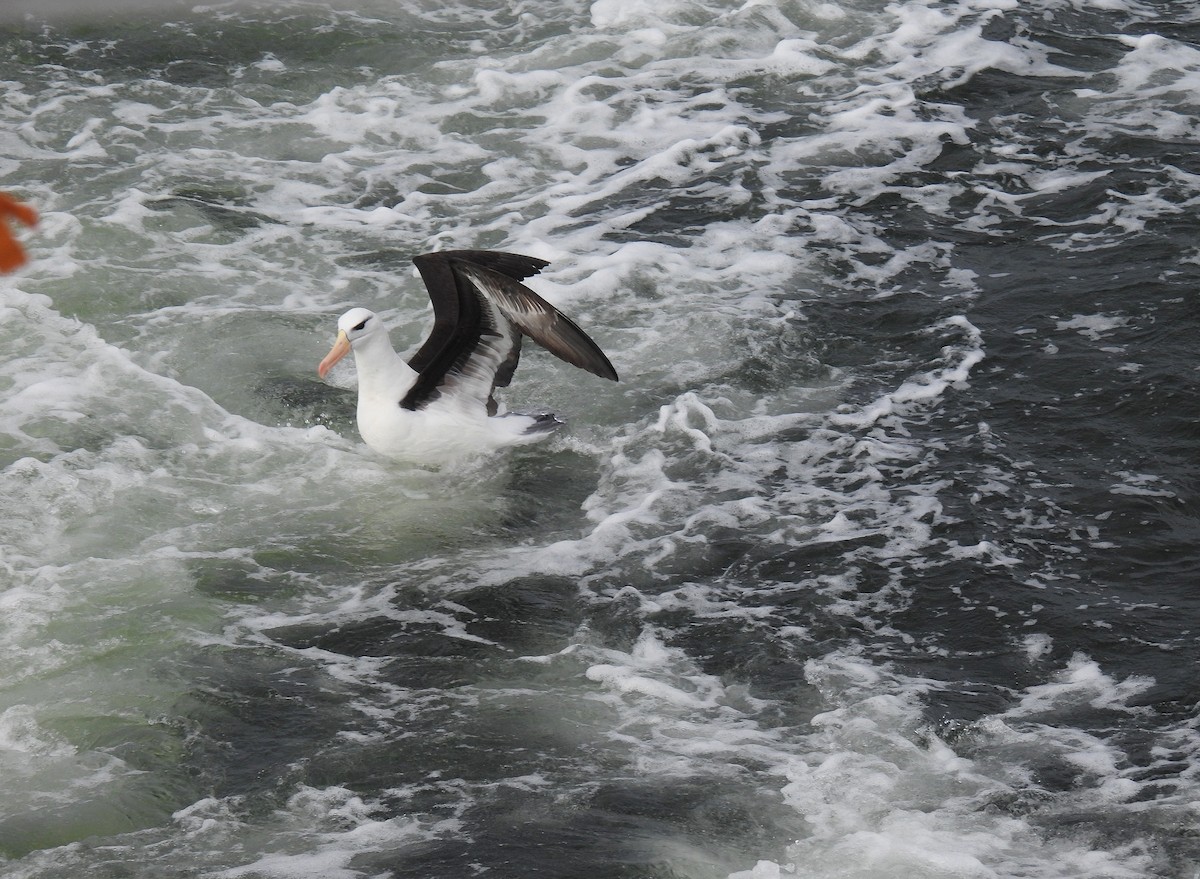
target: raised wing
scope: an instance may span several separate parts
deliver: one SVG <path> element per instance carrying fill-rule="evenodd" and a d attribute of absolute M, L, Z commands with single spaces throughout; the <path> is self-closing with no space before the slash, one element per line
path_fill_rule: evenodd
<path fill-rule="evenodd" d="M 496 412 L 492 390 L 508 385 L 519 359 L 522 334 L 527 335 L 567 362 L 610 380 L 617 380 L 617 374 L 603 352 L 577 325 L 519 281 L 540 271 L 547 263 L 540 259 L 509 253 L 486 251 L 450 251 L 417 256 L 414 261 L 428 289 L 436 319 L 430 336 L 409 362 L 420 376 L 400 405 L 409 409 L 421 408 L 450 388 L 485 403 L 490 413 Z"/>
<path fill-rule="evenodd" d="M 617 381 L 617 373 L 605 354 L 593 340 L 571 320 L 531 290 L 518 281 L 485 267 L 465 262 L 453 264 L 455 273 L 471 282 L 475 288 L 490 300 L 521 332 L 564 361 L 604 378 Z"/>
<path fill-rule="evenodd" d="M 549 262 L 534 257 L 495 251 L 459 250 L 438 252 L 417 256 L 413 260 L 428 291 L 434 310 L 434 326 L 425 342 L 409 361 L 409 365 L 420 374 L 429 368 L 448 345 L 453 346 L 454 337 L 465 327 L 469 328 L 473 323 L 476 293 L 462 288 L 452 269 L 454 263 L 464 262 L 485 267 L 518 282 L 540 272 Z"/>

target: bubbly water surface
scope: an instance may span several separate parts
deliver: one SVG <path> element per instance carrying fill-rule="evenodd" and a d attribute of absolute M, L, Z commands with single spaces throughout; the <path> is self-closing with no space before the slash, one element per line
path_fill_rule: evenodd
<path fill-rule="evenodd" d="M 1200 868 L 1198 405 L 1200 6 L 1063 0 L 595 0 L 347 0 L 335 2 L 9 6 L 0 16 L 0 186 L 42 210 L 27 270 L 0 281 L 0 870 L 10 877 L 513 877 L 747 879 L 786 877 L 1194 877 Z M 400 347 L 419 345 L 430 310 L 409 256 L 454 247 L 508 249 L 552 261 L 532 284 L 596 337 L 624 379 L 613 386 L 529 350 L 506 403 L 554 409 L 572 425 L 549 445 L 445 475 L 375 458 L 355 435 L 350 363 L 321 384 L 314 374 L 341 310 L 359 304 L 383 312 Z"/>

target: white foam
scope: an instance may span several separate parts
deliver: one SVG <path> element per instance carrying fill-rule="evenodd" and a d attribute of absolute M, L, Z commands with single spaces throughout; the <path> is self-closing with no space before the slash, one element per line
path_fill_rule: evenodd
<path fill-rule="evenodd" d="M 334 70 L 340 85 L 288 92 L 305 65 L 267 53 L 237 69 L 238 88 L 59 67 L 6 91 L 5 180 L 57 168 L 71 180 L 37 183 L 46 211 L 26 286 L 1 289 L 3 475 L 5 699 L 50 694 L 26 708 L 0 712 L 0 745 L 34 762 L 29 800 L 91 786 L 103 795 L 124 785 L 128 773 L 49 729 L 57 706 L 105 717 L 171 716 L 180 684 L 150 673 L 185 644 L 265 648 L 310 664 L 355 693 L 347 708 L 379 723 L 340 739 L 376 743 L 421 703 L 386 675 L 386 659 L 279 645 L 271 632 L 294 625 L 334 626 L 379 617 L 489 649 L 457 593 L 538 576 L 571 578 L 585 603 L 629 602 L 641 620 L 661 615 L 740 623 L 785 650 L 826 636 L 780 611 L 768 590 L 809 590 L 833 619 L 850 619 L 883 635 L 911 585 L 894 573 L 878 594 L 862 594 L 854 563 L 884 559 L 891 568 L 929 553 L 1003 567 L 1015 562 L 998 542 L 939 540 L 943 485 L 925 475 L 912 421 L 952 406 L 987 354 L 983 332 L 960 314 L 927 327 L 942 353 L 894 371 L 884 391 L 859 404 L 844 396 L 858 377 L 804 366 L 806 302 L 839 295 L 910 296 L 915 272 L 951 299 L 976 287 L 945 242 L 902 245 L 855 205 L 898 195 L 934 215 L 953 217 L 961 180 L 904 186 L 947 147 L 977 142 L 979 119 L 931 96 L 989 70 L 1039 77 L 1069 76 L 1033 38 L 995 39 L 986 28 L 1016 8 L 1011 0 L 894 4 L 880 11 L 817 3 L 599 2 L 557 16 L 530 41 L 483 39 L 419 70 Z M 928 728 L 922 699 L 932 686 L 846 648 L 813 660 L 782 711 L 813 714 L 812 722 L 781 727 L 736 678 L 710 674 L 662 628 L 649 624 L 626 650 L 581 630 L 565 644 L 524 664 L 557 687 L 545 701 L 603 706 L 589 722 L 604 759 L 634 779 L 743 778 L 761 795 L 745 807 L 804 830 L 748 857 L 739 879 L 785 876 L 1151 876 L 1138 850 L 1042 826 L 995 803 L 1029 792 L 1033 759 L 1049 754 L 1083 779 L 1062 810 L 1130 803 L 1143 788 L 1117 743 L 1052 722 L 1081 708 L 1130 718 L 1149 681 L 1115 676 L 1085 655 L 1049 669 L 1050 636 L 1032 632 L 1014 645 L 1043 677 L 950 746 Z M 413 273 L 392 269 L 393 254 L 456 246 L 507 247 L 554 260 L 533 283 L 609 347 L 626 382 L 597 390 L 527 354 L 512 394 L 547 399 L 573 419 L 575 435 L 558 446 L 596 469 L 581 511 L 549 517 L 513 547 L 493 530 L 508 511 L 504 472 L 462 485 L 397 471 L 363 453 L 352 430 L 276 425 L 255 388 L 262 375 L 307 375 L 329 342 L 329 317 L 356 303 L 384 310 L 412 345 L 429 309 Z M 356 857 L 464 831 L 456 820 L 381 816 L 368 795 L 299 786 L 277 812 L 251 820 L 236 797 L 200 800 L 126 847 L 220 876 L 359 876 Z M 1088 131 L 1152 131 L 1186 140 L 1196 126 L 1186 107 L 1146 106 L 1145 97 L 1195 93 L 1196 51 L 1177 40 L 1131 36 L 1115 74 L 1074 95 Z M 1042 168 L 1025 140 L 993 146 L 995 189 L 980 189 L 979 229 L 1041 197 L 1104 183 L 1108 169 Z M 331 554 L 354 573 L 299 572 L 288 594 L 242 599 L 198 595 L 194 570 L 221 561 L 260 567 L 263 550 L 289 558 Z M 813 577 L 797 562 L 790 582 L 761 583 L 723 561 L 716 535 L 727 535 L 732 557 L 844 546 L 847 571 Z M 1101 207 L 1093 221 L 1128 230 L 1180 207 L 1152 193 Z M 1129 319 L 1105 314 L 1066 317 L 1057 328 L 1101 340 Z M 1128 472 L 1112 492 L 1169 496 L 1153 476 Z M 446 4 L 427 15 L 478 28 L 476 9 Z M 78 876 L 93 846 L 44 855 Z M 776 374 L 749 389 L 737 380 L 749 359 Z M 429 609 L 403 605 L 400 582 L 442 601 Z M 995 473 L 978 493 L 1003 497 L 1012 485 Z M 1194 819 L 1187 785 L 1166 806 Z M 1200 755 L 1185 723 L 1171 743 Z M 454 695 L 469 707 L 489 696 L 468 686 Z M 393 4 L 372 11 L 394 23 Z M 532 6 L 516 30 L 546 10 Z"/>
<path fill-rule="evenodd" d="M 940 328 L 955 328 L 962 332 L 964 339 L 962 346 L 947 346 L 943 350 L 949 363 L 944 367 L 924 373 L 905 382 L 897 389 L 879 398 L 861 410 L 836 415 L 832 423 L 842 426 L 849 426 L 861 429 L 912 405 L 935 401 L 951 389 L 965 387 L 972 368 L 984 359 L 985 355 L 981 332 L 960 315 L 945 320 Z"/>
<path fill-rule="evenodd" d="M 1029 688 L 1024 694 L 1018 706 L 1012 710 L 1013 716 L 1034 715 L 1047 711 L 1052 706 L 1059 706 L 1066 702 L 1078 700 L 1094 707 L 1127 712 L 1132 712 L 1144 710 L 1125 707 L 1125 702 L 1149 688 L 1154 682 L 1146 678 L 1134 677 L 1119 682 L 1104 673 L 1094 661 L 1078 653 L 1053 682 Z"/>
<path fill-rule="evenodd" d="M 1129 325 L 1129 318 L 1104 314 L 1088 315 L 1076 314 L 1069 319 L 1056 321 L 1056 327 L 1060 330 L 1072 329 L 1084 336 L 1095 341 L 1114 330 Z"/>
<path fill-rule="evenodd" d="M 6 775 L 10 777 L 19 770 L 29 771 L 32 758 L 39 756 L 62 757 L 73 755 L 76 750 L 59 737 L 45 730 L 38 722 L 31 707 L 24 705 L 14 705 L 0 713 L 0 755 L 7 769 Z M 20 759 L 13 760 L 13 755 L 20 755 Z"/>
<path fill-rule="evenodd" d="M 1028 657 L 1032 661 L 1040 660 L 1046 656 L 1050 651 L 1053 645 L 1052 639 L 1047 635 L 1043 633 L 1028 635 L 1023 639 L 1024 648 Z"/>
<path fill-rule="evenodd" d="M 1042 726 L 1025 734 L 1004 723 L 986 724 L 974 759 L 966 759 L 921 728 L 919 698 L 911 684 L 845 654 L 810 663 L 810 678 L 841 706 L 815 718 L 808 755 L 789 764 L 785 800 L 805 816 L 812 833 L 788 848 L 788 862 L 761 862 L 750 872 L 732 874 L 737 877 L 799 873 L 844 876 L 920 875 L 946 877 L 1012 875 L 1060 876 L 1065 863 L 1072 865 L 1067 875 L 1145 876 L 1150 861 L 1135 851 L 1120 853 L 1044 836 L 1034 824 L 1016 815 L 983 807 L 991 799 L 1018 790 L 1029 782 L 993 754 L 1011 747 L 1061 749 L 1066 760 L 1096 779 L 1093 794 L 1103 801 L 1119 801 L 1132 795 L 1137 786 L 1120 777 L 1120 755 L 1098 739 L 1067 730 L 1052 731 Z M 1080 659 L 1066 675 L 1093 684 L 1101 678 Z M 1037 697 L 1070 698 L 1065 692 L 1036 689 Z M 1009 723 L 1016 723 L 1023 710 L 1018 707 Z"/>
<path fill-rule="evenodd" d="M 678 658 L 678 651 L 668 651 L 661 641 L 650 631 L 644 631 L 630 654 L 631 665 L 597 664 L 590 666 L 586 672 L 587 678 L 624 693 L 641 694 L 674 707 L 696 709 L 714 706 L 721 690 L 717 681 L 693 675 L 688 682 L 693 685 L 702 681 L 702 689 L 699 693 L 686 690 L 646 673 L 663 672 L 672 658 Z"/>

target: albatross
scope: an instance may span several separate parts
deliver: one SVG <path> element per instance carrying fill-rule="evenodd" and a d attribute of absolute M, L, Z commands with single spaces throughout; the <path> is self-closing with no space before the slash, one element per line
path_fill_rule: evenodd
<path fill-rule="evenodd" d="M 541 271 L 549 262 L 533 257 L 496 251 L 458 250 L 419 255 L 413 260 L 428 291 L 434 310 L 434 325 L 427 339 L 407 362 L 393 348 L 383 321 L 372 311 L 357 306 L 339 317 L 335 344 L 317 368 L 321 379 L 348 353 L 353 352 L 358 376 L 357 426 L 366 445 L 384 456 L 424 464 L 439 465 L 507 447 L 542 441 L 564 423 L 552 414 L 499 414 L 494 390 L 509 385 L 518 363 L 523 337 L 527 336 L 564 361 L 605 379 L 618 381 L 617 373 L 603 351 L 581 328 L 521 282 Z"/>

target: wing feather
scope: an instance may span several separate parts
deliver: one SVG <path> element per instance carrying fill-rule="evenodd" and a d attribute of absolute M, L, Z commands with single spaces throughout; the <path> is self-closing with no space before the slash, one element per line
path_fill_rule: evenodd
<path fill-rule="evenodd" d="M 601 377 L 617 381 L 617 373 L 599 346 L 576 324 L 520 282 L 539 271 L 549 263 L 533 257 L 494 251 L 445 251 L 413 258 L 429 293 L 434 312 L 434 326 L 425 342 L 408 363 L 420 375 L 400 405 L 409 409 L 423 408 L 445 394 L 460 394 L 485 405 L 490 415 L 495 413 L 494 389 L 509 385 L 519 360 L 522 334 L 529 337 L 561 359 Z"/>
<path fill-rule="evenodd" d="M 561 359 L 600 377 L 616 381 L 618 376 L 609 359 L 594 341 L 570 319 L 517 280 L 477 264 L 456 261 L 451 264 L 455 273 L 466 279 L 524 334 Z"/>

